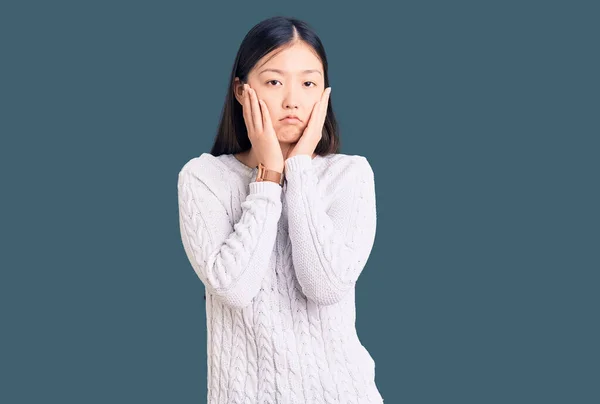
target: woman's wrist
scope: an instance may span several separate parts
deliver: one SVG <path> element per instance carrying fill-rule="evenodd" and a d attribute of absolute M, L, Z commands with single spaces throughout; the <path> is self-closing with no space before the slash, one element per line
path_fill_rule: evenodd
<path fill-rule="evenodd" d="M 284 173 L 283 175 L 283 170 L 279 171 L 274 170 L 266 166 L 259 162 L 257 175 L 256 180 L 258 182 L 267 181 L 271 181 L 282 185 L 283 181 Z"/>

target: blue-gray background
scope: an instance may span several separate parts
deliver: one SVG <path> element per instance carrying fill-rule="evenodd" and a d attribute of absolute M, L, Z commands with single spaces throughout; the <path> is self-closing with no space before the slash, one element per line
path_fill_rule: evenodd
<path fill-rule="evenodd" d="M 305 19 L 319 32 L 329 56 L 333 106 L 342 126 L 343 153 L 366 155 L 375 171 L 379 227 L 373 252 L 357 285 L 357 328 L 362 341 L 376 361 L 376 381 L 387 403 L 600 403 L 598 340 L 599 201 L 598 194 L 599 113 L 598 10 L 591 2 L 404 2 L 383 4 L 249 2 L 203 4 L 198 1 L 2 2 L 0 8 L 2 217 L 0 403 L 202 403 L 206 396 L 206 336 L 203 287 L 185 256 L 178 228 L 177 175 L 184 163 L 211 148 L 236 51 L 246 32 L 261 19 L 280 14 Z"/>

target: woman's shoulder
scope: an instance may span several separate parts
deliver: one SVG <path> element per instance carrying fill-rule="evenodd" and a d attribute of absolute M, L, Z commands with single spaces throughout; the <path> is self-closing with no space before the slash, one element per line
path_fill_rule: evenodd
<path fill-rule="evenodd" d="M 321 156 L 322 163 L 320 169 L 323 175 L 329 177 L 333 177 L 341 175 L 346 175 L 350 173 L 364 173 L 372 175 L 373 171 L 370 163 L 366 156 L 354 154 L 333 153 L 325 156 Z"/>
<path fill-rule="evenodd" d="M 231 194 L 232 186 L 232 181 L 235 182 L 238 176 L 231 167 L 227 160 L 227 155 L 214 156 L 210 153 L 203 153 L 188 160 L 181 168 L 179 174 L 179 182 L 185 182 L 196 183 L 200 183 L 206 188 L 223 200 L 227 200 Z"/>
<path fill-rule="evenodd" d="M 201 155 L 193 157 L 186 162 L 180 170 L 180 174 L 187 173 L 197 176 L 209 176 L 216 175 L 218 176 L 224 172 L 224 166 L 219 158 L 209 153 L 202 153 Z"/>
<path fill-rule="evenodd" d="M 230 179 L 231 175 L 235 172 L 234 167 L 231 163 L 231 159 L 236 157 L 232 155 L 224 154 L 216 156 L 210 153 L 203 153 L 198 156 L 193 157 L 184 164 L 180 171 L 183 172 L 188 171 L 194 174 L 220 179 Z"/>
<path fill-rule="evenodd" d="M 325 160 L 329 161 L 332 163 L 355 163 L 368 162 L 367 157 L 362 155 L 354 154 L 332 153 L 328 155 L 322 156 Z"/>

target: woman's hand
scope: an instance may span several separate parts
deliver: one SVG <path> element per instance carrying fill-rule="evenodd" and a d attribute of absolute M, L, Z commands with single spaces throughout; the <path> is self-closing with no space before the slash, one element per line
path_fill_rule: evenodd
<path fill-rule="evenodd" d="M 286 160 L 296 155 L 305 154 L 311 156 L 322 137 L 323 127 L 327 112 L 329 96 L 331 92 L 331 87 L 328 87 L 323 93 L 320 100 L 314 104 L 308 124 L 299 140 L 286 156 Z"/>
<path fill-rule="evenodd" d="M 255 154 L 259 162 L 263 163 L 267 169 L 279 172 L 284 172 L 284 162 L 281 148 L 271 121 L 270 114 L 264 101 L 258 99 L 256 93 L 248 84 L 244 84 L 243 101 L 243 114 L 248 132 L 248 136 Z"/>

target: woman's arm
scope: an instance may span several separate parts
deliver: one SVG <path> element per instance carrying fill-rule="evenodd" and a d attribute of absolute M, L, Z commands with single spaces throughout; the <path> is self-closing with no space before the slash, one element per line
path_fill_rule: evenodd
<path fill-rule="evenodd" d="M 354 285 L 366 263 L 373 246 L 376 232 L 376 206 L 374 176 L 372 169 L 366 158 L 359 156 L 340 176 L 340 185 L 327 212 L 317 190 L 317 178 L 312 166 L 311 156 L 302 154 L 286 159 L 286 171 L 287 185 L 285 196 L 288 208 L 289 234 L 292 245 L 292 258 L 297 278 L 306 297 L 322 305 L 338 303 Z"/>
<path fill-rule="evenodd" d="M 263 279 L 267 272 L 277 233 L 277 224 L 281 215 L 281 186 L 273 182 L 250 182 L 249 187 L 249 194 L 241 204 L 242 212 L 240 220 L 232 226 L 227 212 L 222 203 L 196 173 L 184 166 L 178 176 L 178 190 L 180 229 L 185 252 L 193 268 L 208 290 L 225 304 L 233 307 L 242 308 L 248 305 L 257 294 Z"/>

